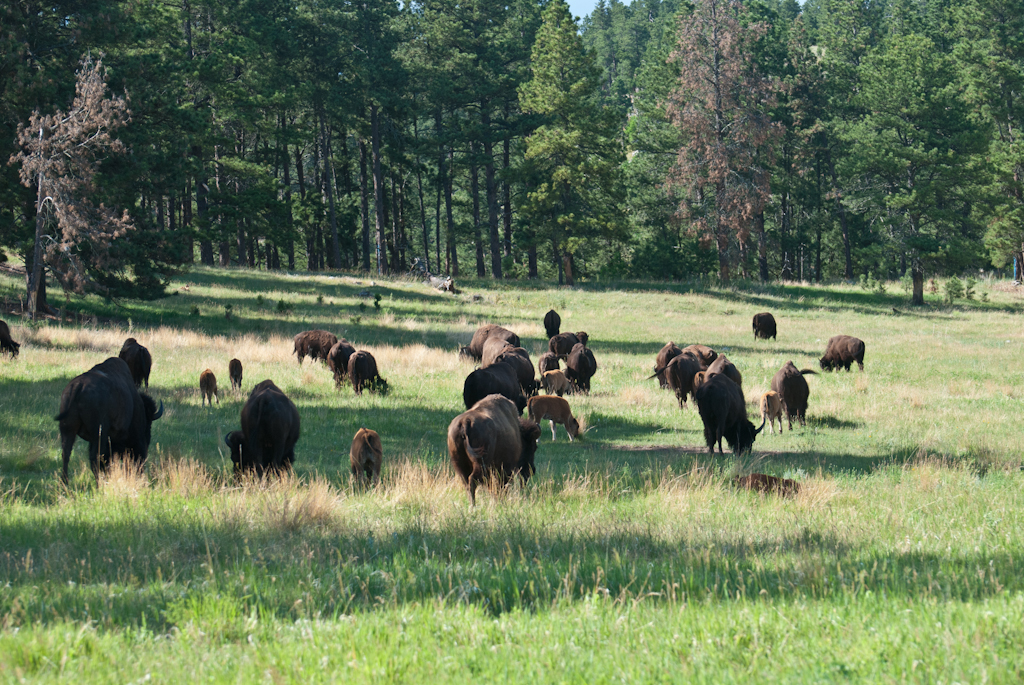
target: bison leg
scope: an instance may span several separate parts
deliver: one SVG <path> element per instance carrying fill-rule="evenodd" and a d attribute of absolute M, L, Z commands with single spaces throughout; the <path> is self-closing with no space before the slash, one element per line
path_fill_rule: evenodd
<path fill-rule="evenodd" d="M 554 420 L 549 420 L 549 422 L 552 434 L 552 441 L 554 442 L 556 439 L 556 424 Z"/>
<path fill-rule="evenodd" d="M 61 429 L 62 458 L 63 463 L 61 480 L 65 487 L 68 483 L 68 473 L 69 459 L 71 455 L 76 438 L 76 432 Z M 93 449 L 90 444 L 90 451 Z"/>
<path fill-rule="evenodd" d="M 474 462 L 472 470 L 467 480 L 467 487 L 471 501 L 471 505 L 475 507 L 475 492 L 479 483 L 483 482 L 484 478 L 481 466 L 479 463 Z"/>

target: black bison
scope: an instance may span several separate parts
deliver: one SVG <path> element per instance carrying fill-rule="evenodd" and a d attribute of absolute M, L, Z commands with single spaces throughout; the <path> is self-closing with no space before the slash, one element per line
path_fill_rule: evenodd
<path fill-rule="evenodd" d="M 351 357 L 356 351 L 353 345 L 344 339 L 341 339 L 331 347 L 328 353 L 327 362 L 328 368 L 332 371 L 336 386 L 340 387 L 346 378 L 348 373 L 348 364 Z"/>
<path fill-rule="evenodd" d="M 575 334 L 579 342 L 586 347 L 589 341 L 589 336 L 587 332 L 583 331 L 579 331 L 575 333 Z"/>
<path fill-rule="evenodd" d="M 300 418 L 294 403 L 268 378 L 254 387 L 241 411 L 241 430 L 229 432 L 224 439 L 230 451 L 236 477 L 248 473 L 261 477 L 267 474 L 280 474 L 291 469 L 295 459 L 294 447 L 300 436 Z"/>
<path fill-rule="evenodd" d="M 771 313 L 765 312 L 755 314 L 752 321 L 753 332 L 755 340 L 759 338 L 766 340 L 770 338 L 777 339 L 777 328 L 775 319 Z"/>
<path fill-rule="evenodd" d="M 683 352 L 675 343 L 670 341 L 657 353 L 656 362 L 654 369 L 654 375 L 658 380 L 661 388 L 668 388 L 668 381 L 665 375 L 665 370 L 671 360 Z"/>
<path fill-rule="evenodd" d="M 98 482 L 100 472 L 108 470 L 113 455 L 123 455 L 141 468 L 147 457 L 151 436 L 151 424 L 163 415 L 162 401 L 159 409 L 151 398 L 137 389 L 128 366 L 122 359 L 111 357 L 70 381 L 61 395 L 59 412 L 54 419 L 59 422 L 63 458 L 62 481 L 68 483 L 68 465 L 75 439 L 79 437 L 88 442 L 90 467 Z"/>
<path fill-rule="evenodd" d="M 809 392 L 809 387 L 803 375 L 817 373 L 809 369 L 800 370 L 789 360 L 774 376 L 771 383 L 771 389 L 779 395 L 786 408 L 789 429 L 792 430 L 792 421 L 795 414 L 801 426 L 805 426 L 805 416 L 808 404 Z"/>
<path fill-rule="evenodd" d="M 484 368 L 495 363 L 498 357 L 506 351 L 516 347 L 504 339 L 495 337 L 487 340 L 484 345 L 481 360 L 481 364 Z"/>
<path fill-rule="evenodd" d="M 211 408 L 213 397 L 216 397 L 219 405 L 219 397 L 217 389 L 216 378 L 211 369 L 207 368 L 201 373 L 199 381 L 202 398 L 201 404 L 205 404 L 208 400 Z"/>
<path fill-rule="evenodd" d="M 561 321 L 560 316 L 553 310 L 549 310 L 545 316 L 543 321 L 548 339 L 559 334 Z"/>
<path fill-rule="evenodd" d="M 845 335 L 838 335 L 830 338 L 827 344 L 825 354 L 820 360 L 820 365 L 823 370 L 828 371 L 837 370 L 842 367 L 849 371 L 854 361 L 862 372 L 864 368 L 863 364 L 865 348 L 865 343 L 857 338 Z"/>
<path fill-rule="evenodd" d="M 10 354 L 12 358 L 17 358 L 20 350 L 20 344 L 14 341 L 11 336 L 8 324 L 0 319 L 0 354 Z"/>
<path fill-rule="evenodd" d="M 687 394 L 692 397 L 697 389 L 694 383 L 697 374 L 701 372 L 702 366 L 699 360 L 691 354 L 685 353 L 671 359 L 664 372 L 668 385 L 674 392 L 681 408 L 685 406 Z"/>
<path fill-rule="evenodd" d="M 565 332 L 550 338 L 549 343 L 549 351 L 561 359 L 567 358 L 575 345 L 581 342 L 575 333 Z"/>
<path fill-rule="evenodd" d="M 453 467 L 466 484 L 471 503 L 475 506 L 475 492 L 479 484 L 494 477 L 503 488 L 517 473 L 526 482 L 535 470 L 534 458 L 541 430 L 536 422 L 522 419 L 511 401 L 502 395 L 492 394 L 483 398 L 469 409 L 452 420 L 448 430 L 448 448 Z"/>
<path fill-rule="evenodd" d="M 378 432 L 361 427 L 354 436 L 350 450 L 350 460 L 352 476 L 361 481 L 364 475 L 371 482 L 379 480 L 382 463 L 382 444 Z"/>
<path fill-rule="evenodd" d="M 524 394 L 528 397 L 536 394 L 539 386 L 536 380 L 536 373 L 527 351 L 520 347 L 508 347 L 495 359 L 496 363 L 505 363 L 512 367 L 516 372 L 519 384 Z"/>
<path fill-rule="evenodd" d="M 700 344 L 694 344 L 683 348 L 683 352 L 690 352 L 706 367 L 712 364 L 718 357 L 718 353 L 711 348 Z"/>
<path fill-rule="evenodd" d="M 591 386 L 590 380 L 597 370 L 597 364 L 593 352 L 582 343 L 578 343 L 573 347 L 566 364 L 565 376 L 575 387 L 579 391 L 589 393 Z"/>
<path fill-rule="evenodd" d="M 385 396 L 389 390 L 388 382 L 380 377 L 375 359 L 370 352 L 360 350 L 351 355 L 348 362 L 348 373 L 350 382 L 356 394 L 361 394 L 364 388 Z"/>
<path fill-rule="evenodd" d="M 138 388 L 144 383 L 147 389 L 152 363 L 151 355 L 147 348 L 138 343 L 135 338 L 129 338 L 125 340 L 118 356 L 128 365 L 133 381 Z"/>
<path fill-rule="evenodd" d="M 800 489 L 800 484 L 795 480 L 780 478 L 765 474 L 756 473 L 745 476 L 737 476 L 733 481 L 734 486 L 741 489 L 746 489 L 754 492 L 768 494 L 775 494 L 785 497 L 796 495 Z"/>
<path fill-rule="evenodd" d="M 492 337 L 499 338 L 516 347 L 520 347 L 520 340 L 518 336 L 512 332 L 500 326 L 493 324 L 485 324 L 477 329 L 469 345 L 465 346 L 460 349 L 460 356 L 478 361 L 482 360 L 484 344 Z"/>
<path fill-rule="evenodd" d="M 242 363 L 236 358 L 229 361 L 229 375 L 231 382 L 232 390 L 240 390 L 242 385 L 243 371 Z"/>
<path fill-rule="evenodd" d="M 720 373 L 707 379 L 695 393 L 695 398 L 704 427 L 704 437 L 710 453 L 714 454 L 714 447 L 717 441 L 719 452 L 723 454 L 722 439 L 726 439 L 734 454 L 738 456 L 751 449 L 757 434 L 763 429 L 764 423 L 757 429 L 747 418 L 745 401 L 739 386 Z"/>
<path fill-rule="evenodd" d="M 559 357 L 551 352 L 545 352 L 540 356 L 538 363 L 538 370 L 541 375 L 549 371 L 553 371 L 560 370 Z"/>
<path fill-rule="evenodd" d="M 739 371 L 728 359 L 725 355 L 720 355 L 707 368 L 702 377 L 698 378 L 698 383 L 705 382 L 715 375 L 723 375 L 732 381 L 739 387 L 742 395 L 742 375 Z"/>
<path fill-rule="evenodd" d="M 485 397 L 492 394 L 499 394 L 510 400 L 518 408 L 520 415 L 525 408 L 527 403 L 519 383 L 518 375 L 513 367 L 505 363 L 500 363 L 484 368 L 475 370 L 466 377 L 464 384 L 463 396 L 465 407 L 469 409 Z"/>
<path fill-rule="evenodd" d="M 313 361 L 326 361 L 330 350 L 338 341 L 337 337 L 328 331 L 320 330 L 308 330 L 294 336 L 294 352 L 297 356 L 298 362 L 301 366 L 305 357 L 309 356 Z"/>

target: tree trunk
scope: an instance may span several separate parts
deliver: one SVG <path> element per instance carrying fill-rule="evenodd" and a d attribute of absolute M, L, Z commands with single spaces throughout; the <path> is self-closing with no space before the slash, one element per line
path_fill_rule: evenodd
<path fill-rule="evenodd" d="M 485 184 L 488 214 L 489 235 L 492 277 L 497 280 L 502 280 L 502 258 L 501 243 L 499 231 L 498 206 L 497 187 L 493 154 L 493 143 L 491 139 L 491 125 L 489 104 L 483 102 L 481 110 L 481 121 L 484 135 L 485 175 Z"/>
<path fill-rule="evenodd" d="M 419 155 L 417 153 L 416 162 L 416 175 L 422 233 L 424 253 L 425 268 L 428 273 L 431 271 L 430 266 L 429 241 L 429 233 L 426 220 L 424 194 L 422 180 L 422 174 Z M 414 120 L 414 134 L 418 139 L 418 131 Z"/>
<path fill-rule="evenodd" d="M 527 257 L 528 255 L 528 278 L 534 279 L 538 278 L 537 251 L 536 245 L 531 245 L 528 250 Z"/>
<path fill-rule="evenodd" d="M 45 184 L 45 177 L 41 171 L 37 180 L 37 193 L 34 242 L 33 246 L 32 267 L 26 284 L 27 288 L 28 311 L 31 318 L 35 319 L 40 310 L 45 312 L 48 306 L 46 302 L 42 243 L 45 226 L 44 206 L 46 197 L 44 188 Z M 43 131 L 40 127 L 40 142 L 43 138 Z"/>
<path fill-rule="evenodd" d="M 769 277 L 767 254 L 767 241 L 764 223 L 764 213 L 762 209 L 755 218 L 755 228 L 758 238 L 758 255 L 760 280 L 764 283 L 768 283 Z"/>
<path fill-rule="evenodd" d="M 459 276 L 459 270 L 457 249 L 457 245 L 455 237 L 455 226 L 453 216 L 452 197 L 453 193 L 454 163 L 454 149 L 449 148 L 449 162 L 448 173 L 445 179 L 445 196 L 447 231 L 447 244 L 450 263 L 450 269 L 449 274 L 454 278 Z"/>
<path fill-rule="evenodd" d="M 575 283 L 574 278 L 574 258 L 571 252 L 565 252 L 563 255 L 563 261 L 565 277 L 565 284 L 568 286 L 574 286 Z"/>
<path fill-rule="evenodd" d="M 376 104 L 371 104 L 370 108 L 371 122 L 371 144 L 375 207 L 376 248 L 377 258 L 377 271 L 380 275 L 389 271 L 387 258 L 384 232 L 386 227 L 384 200 L 383 177 L 381 166 L 379 119 L 378 108 Z"/>
<path fill-rule="evenodd" d="M 405 272 L 404 248 L 404 234 L 401 223 L 402 219 L 401 210 L 401 192 L 395 178 L 393 163 L 389 168 L 389 174 L 391 193 L 393 255 L 392 262 L 393 269 L 398 272 Z"/>
<path fill-rule="evenodd" d="M 294 221 L 292 205 L 290 169 L 290 162 L 288 154 L 287 145 L 284 148 L 283 161 L 284 199 L 287 211 L 286 224 L 287 237 L 285 243 L 285 250 L 288 262 L 288 270 L 293 271 L 295 267 L 294 250 Z"/>
<path fill-rule="evenodd" d="M 341 269 L 341 255 L 335 204 L 333 173 L 331 147 L 323 112 L 321 110 L 320 119 L 321 145 L 323 150 L 324 186 L 328 201 L 331 239 L 331 267 L 335 269 Z"/>
<path fill-rule="evenodd" d="M 441 143 L 442 127 L 442 113 L 439 107 L 435 112 L 435 130 L 439 145 L 438 150 L 439 154 L 438 165 L 438 172 L 436 188 L 435 235 L 435 259 L 438 271 L 441 272 L 440 243 L 441 203 L 442 191 L 445 175 L 445 168 L 444 161 L 445 157 L 443 143 Z"/>
<path fill-rule="evenodd" d="M 503 179 L 502 183 L 503 189 L 503 222 L 504 236 L 503 253 L 505 257 L 511 257 L 512 229 L 512 213 L 511 194 L 509 178 L 510 158 L 510 139 L 507 133 L 503 143 Z M 509 107 L 506 103 L 505 112 L 506 125 L 509 117 Z"/>
<path fill-rule="evenodd" d="M 361 232 L 362 258 L 362 270 L 370 272 L 370 237 L 368 207 L 368 196 L 367 149 L 365 140 L 359 139 L 360 161 L 360 182 Z"/>
<path fill-rule="evenodd" d="M 912 262 L 912 278 L 913 286 L 912 305 L 916 306 L 920 306 L 924 305 L 923 289 L 924 279 L 922 266 L 918 258 L 914 258 Z"/>
<path fill-rule="evenodd" d="M 829 155 L 828 161 L 835 200 L 836 209 L 839 215 L 841 232 L 844 247 L 845 269 L 845 278 L 848 280 L 853 280 L 852 254 L 850 234 L 847 215 L 838 190 L 838 178 L 833 158 Z"/>
<path fill-rule="evenodd" d="M 558 277 L 558 285 L 564 285 L 564 275 L 562 259 L 558 249 L 558 245 L 554 238 L 552 238 L 552 242 L 553 258 L 557 269 Z"/>
<path fill-rule="evenodd" d="M 471 143 L 471 154 L 473 158 L 471 164 L 471 191 L 473 208 L 472 213 L 474 228 L 474 243 L 475 247 L 477 276 L 481 278 L 485 277 L 486 273 L 483 254 L 483 246 L 480 228 L 481 223 L 479 189 L 479 177 L 478 168 L 476 160 L 476 143 Z"/>

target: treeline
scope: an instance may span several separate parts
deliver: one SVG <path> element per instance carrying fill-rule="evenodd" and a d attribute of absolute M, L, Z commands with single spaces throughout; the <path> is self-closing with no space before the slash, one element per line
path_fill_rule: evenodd
<path fill-rule="evenodd" d="M 154 295 L 177 266 L 193 262 L 275 269 L 408 271 L 417 259 L 430 272 L 507 278 L 685 278 L 707 274 L 768 280 L 914 276 L 1000 266 L 1023 255 L 1022 154 L 1018 131 L 1024 74 L 1024 1 L 915 1 L 788 0 L 604 1 L 578 26 L 562 0 L 387 2 L 176 1 L 170 2 L 7 2 L 0 15 L 0 159 L 20 153 L 17 133 L 33 114 L 67 108 L 84 53 L 102 60 L 111 95 L 127 95 L 131 120 L 116 133 L 128 151 L 105 158 L 89 188 L 93 204 L 126 210 L 134 229 L 111 243 L 103 261 L 91 261 L 87 238 L 70 245 L 96 284 L 112 294 Z M 23 185 L 15 163 L 4 165 L 0 190 L 0 249 L 32 263 L 40 187 Z M 702 78 L 708 59 L 727 68 Z"/>

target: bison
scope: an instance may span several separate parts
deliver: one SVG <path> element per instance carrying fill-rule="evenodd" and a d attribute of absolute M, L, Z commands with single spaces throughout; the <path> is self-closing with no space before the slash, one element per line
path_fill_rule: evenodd
<path fill-rule="evenodd" d="M 560 369 L 559 360 L 558 356 L 549 351 L 542 354 L 538 362 L 538 371 L 541 375 L 550 371 L 555 371 Z"/>
<path fill-rule="evenodd" d="M 541 377 L 540 384 L 549 396 L 551 394 L 556 394 L 560 397 L 571 389 L 571 385 L 561 370 L 555 370 L 544 373 Z"/>
<path fill-rule="evenodd" d="M 199 381 L 202 398 L 201 404 L 205 404 L 207 400 L 212 408 L 212 400 L 215 396 L 219 405 L 219 397 L 217 389 L 216 378 L 211 369 L 207 368 L 201 373 Z"/>
<path fill-rule="evenodd" d="M 494 362 L 509 364 L 516 372 L 520 386 L 524 394 L 529 397 L 537 393 L 538 387 L 535 370 L 528 353 L 523 347 L 507 347 L 497 358 Z"/>
<path fill-rule="evenodd" d="M 539 423 L 543 420 L 549 420 L 553 442 L 556 438 L 556 423 L 564 426 L 571 442 L 580 434 L 580 426 L 578 421 L 572 414 L 568 402 L 560 397 L 538 396 L 530 399 L 528 403 L 528 416 L 530 420 Z"/>
<path fill-rule="evenodd" d="M 242 385 L 243 371 L 242 363 L 236 358 L 229 361 L 229 375 L 231 382 L 232 390 L 241 390 Z"/>
<path fill-rule="evenodd" d="M 350 382 L 356 394 L 361 394 L 364 388 L 385 396 L 389 390 L 387 381 L 380 377 L 375 359 L 370 352 L 360 350 L 351 355 L 348 362 L 348 373 Z"/>
<path fill-rule="evenodd" d="M 720 355 L 707 368 L 702 379 L 703 382 L 716 375 L 723 375 L 731 380 L 739 387 L 742 395 L 742 375 L 739 371 L 728 359 L 725 355 Z"/>
<path fill-rule="evenodd" d="M 467 486 L 471 504 L 475 507 L 475 492 L 480 483 L 495 476 L 503 488 L 517 473 L 526 482 L 535 470 L 534 458 L 540 434 L 539 426 L 533 421 L 520 418 L 520 413 L 509 399 L 497 394 L 490 394 L 473 404 L 471 408 L 453 419 L 448 430 L 448 447 L 452 465 Z"/>
<path fill-rule="evenodd" d="M 361 427 L 354 436 L 350 450 L 351 473 L 356 479 L 361 481 L 364 475 L 370 482 L 379 481 L 382 462 L 382 445 L 378 432 Z"/>
<path fill-rule="evenodd" d="M 581 342 L 575 333 L 567 332 L 552 337 L 549 341 L 549 351 L 561 359 L 567 358 L 575 345 Z"/>
<path fill-rule="evenodd" d="M 811 369 L 798 370 L 792 361 L 788 361 L 774 376 L 771 383 L 771 389 L 779 395 L 786 408 L 789 427 L 791 431 L 793 416 L 797 416 L 801 426 L 805 426 L 805 416 L 808 404 L 809 387 L 803 376 L 807 374 L 816 374 Z"/>
<path fill-rule="evenodd" d="M 723 453 L 721 439 L 725 438 L 735 455 L 739 456 L 751 449 L 757 434 L 763 429 L 764 422 L 758 429 L 748 420 L 744 398 L 739 386 L 723 374 L 717 374 L 708 378 L 695 393 L 695 398 L 704 427 L 704 437 L 710 453 L 714 454 L 714 446 L 717 441 L 719 453 Z"/>
<path fill-rule="evenodd" d="M 763 394 L 759 401 L 759 408 L 762 419 L 766 420 L 773 435 L 774 433 L 774 423 L 777 418 L 780 427 L 779 434 L 783 434 L 782 419 L 783 413 L 787 411 L 787 406 L 779 393 L 775 391 L 768 391 Z"/>
<path fill-rule="evenodd" d="M 744 476 L 737 476 L 733 481 L 734 486 L 742 489 L 746 489 L 757 493 L 776 494 L 786 497 L 796 495 L 800 489 L 800 484 L 794 480 L 780 478 L 765 474 L 755 473 Z"/>
<path fill-rule="evenodd" d="M 463 394 L 464 404 L 468 409 L 487 396 L 493 394 L 499 394 L 510 400 L 518 408 L 520 415 L 526 406 L 526 399 L 523 395 L 516 370 L 506 363 L 499 363 L 488 367 L 476 370 L 469 374 L 465 380 Z"/>
<path fill-rule="evenodd" d="M 770 338 L 777 339 L 777 332 L 776 321 L 771 313 L 765 312 L 754 315 L 752 323 L 753 332 L 755 340 L 759 338 L 766 340 Z"/>
<path fill-rule="evenodd" d="M 146 462 L 151 436 L 151 424 L 163 415 L 162 401 L 158 409 L 152 398 L 138 390 L 128 366 L 122 359 L 111 357 L 70 381 L 62 393 L 58 414 L 54 417 L 59 424 L 63 459 L 62 482 L 67 484 L 69 460 L 75 440 L 79 437 L 88 442 L 90 467 L 98 483 L 100 472 L 108 470 L 113 455 L 122 454 L 140 468 Z"/>
<path fill-rule="evenodd" d="M 863 363 L 865 348 L 865 343 L 856 337 L 844 335 L 830 337 L 827 344 L 825 354 L 820 360 L 820 365 L 823 370 L 828 371 L 837 370 L 843 366 L 849 372 L 853 361 L 858 364 L 859 370 L 863 371 L 864 367 Z"/>
<path fill-rule="evenodd" d="M 340 387 L 344 381 L 348 372 L 348 364 L 351 357 L 356 351 L 353 345 L 343 338 L 333 345 L 328 353 L 327 362 L 328 368 L 332 371 L 335 381 L 336 387 Z"/>
<path fill-rule="evenodd" d="M 711 348 L 700 344 L 694 344 L 686 347 L 682 350 L 684 353 L 689 352 L 696 356 L 705 367 L 709 366 L 717 359 L 718 353 Z"/>
<path fill-rule="evenodd" d="M 670 341 L 657 353 L 656 360 L 656 364 L 654 368 L 654 377 L 658 378 L 661 389 L 669 387 L 667 379 L 665 375 L 665 370 L 671 360 L 683 352 L 675 343 Z"/>
<path fill-rule="evenodd" d="M 589 393 L 591 385 L 590 381 L 597 369 L 597 364 L 593 352 L 581 343 L 577 343 L 573 348 L 567 361 L 565 376 L 579 390 Z"/>
<path fill-rule="evenodd" d="M 145 382 L 147 390 L 152 363 L 152 358 L 147 348 L 138 343 L 135 338 L 129 338 L 125 340 L 118 356 L 128 365 L 134 383 L 138 388 Z"/>
<path fill-rule="evenodd" d="M 579 331 L 575 333 L 575 334 L 579 342 L 586 347 L 589 341 L 589 336 L 587 332 L 583 331 Z"/>
<path fill-rule="evenodd" d="M 506 351 L 516 347 L 504 339 L 495 337 L 496 338 L 490 338 L 484 343 L 481 359 L 481 364 L 484 368 L 495 363 L 497 358 Z"/>
<path fill-rule="evenodd" d="M 485 324 L 477 329 L 469 345 L 465 346 L 460 349 L 460 356 L 478 361 L 482 360 L 484 344 L 492 337 L 501 339 L 516 347 L 520 347 L 520 340 L 518 336 L 512 332 L 500 326 L 493 324 Z"/>
<path fill-rule="evenodd" d="M 0 354 L 10 354 L 12 358 L 17 358 L 20 350 L 20 344 L 16 342 L 11 338 L 10 329 L 6 322 L 0 320 Z"/>
<path fill-rule="evenodd" d="M 280 474 L 291 469 L 295 459 L 294 448 L 300 436 L 300 419 L 296 406 L 270 379 L 261 382 L 254 387 L 241 411 L 241 430 L 229 432 L 224 438 L 225 444 L 229 447 L 236 477 L 246 473 L 251 473 L 259 477 L 269 474 Z"/>
<path fill-rule="evenodd" d="M 543 321 L 548 338 L 558 335 L 560 332 L 561 319 L 557 312 L 552 309 L 547 312 Z"/>
<path fill-rule="evenodd" d="M 685 353 L 672 358 L 664 371 L 669 386 L 674 392 L 681 408 L 685 406 L 687 394 L 692 397 L 696 391 L 697 387 L 694 383 L 697 374 L 701 372 L 701 362 L 691 354 Z"/>
<path fill-rule="evenodd" d="M 337 337 L 328 331 L 320 330 L 308 330 L 294 336 L 294 349 L 293 353 L 297 355 L 298 363 L 302 364 L 305 357 L 309 356 L 313 361 L 326 361 L 330 350 L 338 341 Z"/>

